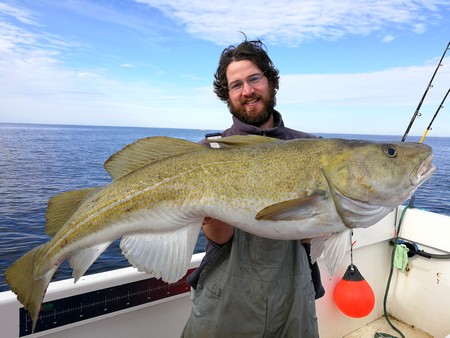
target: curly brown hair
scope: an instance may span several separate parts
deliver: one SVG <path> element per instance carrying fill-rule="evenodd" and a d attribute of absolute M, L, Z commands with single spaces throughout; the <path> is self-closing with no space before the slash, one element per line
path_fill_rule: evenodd
<path fill-rule="evenodd" d="M 221 101 L 228 102 L 229 94 L 228 85 L 226 75 L 226 71 L 229 64 L 234 61 L 248 60 L 252 62 L 261 70 L 268 80 L 275 96 L 276 92 L 279 87 L 279 71 L 273 64 L 266 51 L 266 46 L 259 40 L 248 41 L 246 38 L 243 42 L 236 46 L 232 45 L 228 47 L 222 52 L 217 70 L 214 75 L 215 79 L 213 83 L 214 91 Z"/>

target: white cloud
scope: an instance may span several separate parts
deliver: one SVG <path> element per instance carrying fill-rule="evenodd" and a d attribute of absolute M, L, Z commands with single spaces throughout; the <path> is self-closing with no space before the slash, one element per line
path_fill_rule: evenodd
<path fill-rule="evenodd" d="M 66 47 L 79 48 L 78 44 L 47 32 L 43 29 L 36 30 L 30 29 L 29 25 L 44 27 L 31 19 L 32 15 L 24 10 L 7 6 L 0 6 L 0 99 L 2 106 L 0 113 L 0 122 L 54 123 L 150 126 L 157 127 L 169 124 L 174 127 L 187 127 L 186 120 L 189 116 L 197 118 L 198 111 L 208 111 L 212 114 L 205 117 L 200 122 L 194 122 L 199 128 L 211 126 L 219 120 L 213 112 L 219 109 L 223 110 L 223 105 L 214 97 L 211 88 L 177 88 L 176 84 L 152 86 L 144 82 L 121 81 L 111 76 L 105 69 L 88 68 L 72 69 L 62 61 Z M 118 63 L 124 69 L 136 69 L 135 63 Z M 14 20 L 27 24 L 15 25 Z M 224 119 L 230 117 L 225 114 Z M 3 18 L 8 15 L 8 20 Z"/>
<path fill-rule="evenodd" d="M 0 3 L 0 14 L 3 13 L 3 15 L 12 17 L 20 22 L 24 23 L 25 24 L 37 26 L 41 26 L 34 18 L 35 14 L 30 11 L 29 10 L 18 5 L 14 6 L 11 6 L 5 3 Z"/>
<path fill-rule="evenodd" d="M 387 43 L 391 42 L 395 40 L 395 37 L 393 35 L 387 34 L 389 35 L 384 36 L 382 40 L 383 42 L 387 42 Z"/>
<path fill-rule="evenodd" d="M 358 0 L 322 1 L 310 0 L 296 1 L 244 0 L 231 2 L 226 0 L 210 1 L 193 1 L 175 0 L 171 1 L 157 0 L 134 0 L 138 2 L 147 4 L 160 10 L 175 22 L 181 24 L 189 33 L 220 44 L 228 44 L 236 41 L 241 38 L 239 31 L 244 31 L 250 38 L 259 37 L 270 43 L 297 45 L 305 41 L 319 38 L 327 40 L 334 40 L 349 35 L 364 35 L 385 29 L 389 26 L 393 25 L 400 29 L 408 29 L 416 33 L 424 33 L 427 24 L 439 19 L 438 13 L 441 8 L 450 6 L 449 2 L 438 0 L 421 0 L 413 2 L 409 0 Z"/>
<path fill-rule="evenodd" d="M 410 105 L 420 98 L 436 67 L 436 64 L 419 67 L 410 67 L 394 68 L 376 72 L 353 74 L 282 74 L 279 93 L 280 99 L 288 104 L 314 104 L 319 103 L 337 106 L 359 106 L 363 105 L 378 106 L 399 106 Z M 442 97 L 441 93 L 446 91 L 450 80 L 450 68 L 441 68 L 433 83 L 433 88 L 428 92 L 427 101 L 437 103 Z"/>
<path fill-rule="evenodd" d="M 195 116 L 199 110 L 212 112 L 223 107 L 214 97 L 210 87 L 208 91 L 186 88 L 155 88 L 146 83 L 121 81 L 108 76 L 102 69 L 88 69 L 76 70 L 69 68 L 59 59 L 61 53 L 50 44 L 44 49 L 39 42 L 40 36 L 30 32 L 25 29 L 2 23 L 4 29 L 0 35 L 0 99 L 2 103 L 0 113 L 0 122 L 53 123 L 76 124 L 149 126 L 157 127 L 164 123 L 181 128 L 186 127 L 186 116 Z M 194 122 L 200 127 L 207 127 L 217 122 L 217 115 L 212 114 L 202 119 L 201 123 Z M 133 64 L 121 64 L 126 69 L 132 68 Z"/>
<path fill-rule="evenodd" d="M 413 31 L 418 34 L 420 34 L 425 33 L 426 29 L 426 25 L 423 23 L 418 23 L 413 26 Z"/>
<path fill-rule="evenodd" d="M 419 67 L 404 67 L 369 73 L 349 74 L 281 74 L 280 90 L 277 96 L 280 103 L 278 107 L 294 128 L 317 132 L 330 132 L 372 134 L 383 134 L 400 135 L 414 112 L 425 90 L 436 67 L 436 62 Z M 433 86 L 428 92 L 420 111 L 424 116 L 415 122 L 411 135 L 423 133 L 447 91 L 450 80 L 450 67 L 443 67 L 438 72 L 433 82 Z M 440 136 L 445 136 L 449 134 L 450 116 L 446 112 L 442 112 L 439 119 L 435 124 L 431 135 Z"/>

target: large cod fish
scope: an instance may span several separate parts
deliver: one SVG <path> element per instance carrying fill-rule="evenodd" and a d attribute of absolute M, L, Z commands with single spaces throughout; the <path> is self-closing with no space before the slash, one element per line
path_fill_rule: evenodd
<path fill-rule="evenodd" d="M 111 156 L 104 165 L 114 180 L 106 186 L 62 193 L 50 199 L 47 210 L 46 233 L 53 238 L 48 242 L 35 248 L 17 260 L 5 273 L 5 280 L 32 317 L 34 328 L 47 287 L 53 275 L 63 261 L 68 258 L 76 282 L 97 258 L 115 239 L 121 238 L 121 250 L 133 266 L 168 282 L 175 282 L 186 273 L 203 220 L 206 216 L 216 218 L 261 237 L 285 240 L 311 238 L 315 259 L 323 252 L 329 269 L 332 274 L 345 253 L 345 245 L 349 240 L 348 229 L 371 226 L 404 201 L 436 170 L 432 162 L 432 151 L 429 146 L 413 143 L 382 143 L 337 139 L 309 139 L 284 141 L 258 136 L 235 136 L 214 141 L 221 144 L 220 150 L 183 140 L 164 137 L 152 137 L 139 140 Z"/>

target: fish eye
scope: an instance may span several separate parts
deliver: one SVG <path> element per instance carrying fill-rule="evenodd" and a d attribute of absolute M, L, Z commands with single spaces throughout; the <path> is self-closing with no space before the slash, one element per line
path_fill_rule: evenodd
<path fill-rule="evenodd" d="M 385 154 L 392 158 L 397 156 L 397 150 L 395 146 L 388 144 L 383 146 L 383 150 Z"/>

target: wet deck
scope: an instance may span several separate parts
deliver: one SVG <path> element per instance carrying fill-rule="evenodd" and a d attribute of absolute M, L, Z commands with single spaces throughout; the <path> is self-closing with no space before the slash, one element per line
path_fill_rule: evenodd
<path fill-rule="evenodd" d="M 374 338 L 376 333 L 380 333 L 388 334 L 384 337 L 390 337 L 388 335 L 395 337 L 401 337 L 395 330 L 393 330 L 385 319 L 386 318 L 381 318 L 343 337 L 344 338 Z M 394 326 L 402 332 L 405 337 L 410 338 L 433 338 L 433 336 L 421 330 L 394 319 L 390 319 Z M 380 337 L 383 337 L 381 334 Z"/>

